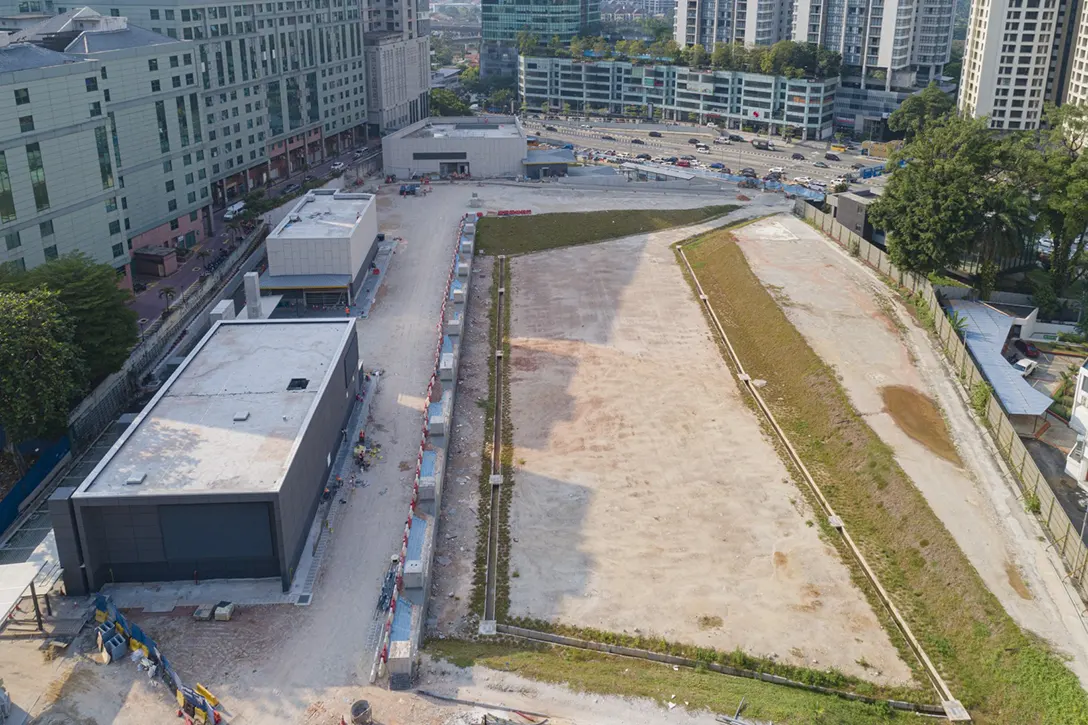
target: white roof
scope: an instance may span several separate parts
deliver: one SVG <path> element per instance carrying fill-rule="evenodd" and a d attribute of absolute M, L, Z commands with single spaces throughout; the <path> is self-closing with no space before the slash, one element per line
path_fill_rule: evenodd
<path fill-rule="evenodd" d="M 277 491 L 296 448 L 330 375 L 341 371 L 332 369 L 354 330 L 354 319 L 317 319 L 313 320 L 236 320 L 217 323 L 75 492 L 74 497 L 163 495 L 220 492 L 244 493 Z M 293 379 L 307 380 L 304 389 L 288 389 Z"/>
<path fill-rule="evenodd" d="M 4 624 L 43 566 L 41 562 L 26 562 L 20 563 L 0 565 L 0 612 L 3 618 L 0 622 L 0 627 Z"/>
<path fill-rule="evenodd" d="M 1042 415 L 1053 401 L 1045 394 L 1032 387 L 1022 376 L 1017 368 L 1006 360 L 1002 353 L 1011 328 L 1014 323 L 1014 318 L 984 303 L 966 300 L 949 300 L 950 307 L 965 319 L 965 342 L 1004 408 L 1011 415 Z"/>
<path fill-rule="evenodd" d="M 374 196 L 370 194 L 343 192 L 332 190 L 318 189 L 307 193 L 284 218 L 270 234 L 268 238 L 297 239 L 328 238 L 333 239 L 350 237 L 369 207 L 374 203 Z"/>

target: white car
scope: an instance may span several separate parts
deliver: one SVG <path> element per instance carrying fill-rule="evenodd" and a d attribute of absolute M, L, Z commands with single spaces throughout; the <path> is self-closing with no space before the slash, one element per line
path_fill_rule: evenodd
<path fill-rule="evenodd" d="M 1026 378 L 1032 375 L 1038 366 L 1036 361 L 1027 358 L 1023 358 L 1013 363 L 1014 368 L 1019 372 L 1022 377 Z"/>
<path fill-rule="evenodd" d="M 774 173 L 781 174 L 785 173 L 784 167 L 778 166 L 774 166 L 769 169 L 769 173 Z"/>
<path fill-rule="evenodd" d="M 711 150 L 707 147 L 703 146 L 697 148 L 697 153 L 704 154 L 710 154 Z"/>
<path fill-rule="evenodd" d="M 812 182 L 811 178 L 806 176 L 801 176 L 795 178 L 792 183 L 796 185 L 807 186 Z"/>
<path fill-rule="evenodd" d="M 345 163 L 341 162 L 336 162 L 331 165 L 331 169 L 334 171 L 340 171 L 345 169 L 346 167 Z"/>
<path fill-rule="evenodd" d="M 728 145 L 732 143 L 727 137 L 721 136 L 714 139 L 713 143 L 720 145 Z"/>

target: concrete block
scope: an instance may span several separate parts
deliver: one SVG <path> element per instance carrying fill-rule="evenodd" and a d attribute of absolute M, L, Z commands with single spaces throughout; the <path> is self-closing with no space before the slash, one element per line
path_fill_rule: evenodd
<path fill-rule="evenodd" d="M 455 353 L 443 353 L 440 358 L 439 367 L 438 371 L 440 380 L 444 382 L 451 382 L 455 379 L 456 373 L 456 362 L 457 358 Z"/>
<path fill-rule="evenodd" d="M 461 278 L 466 278 L 470 275 L 471 269 L 471 263 L 464 261 L 459 261 L 457 265 L 457 276 Z"/>
<path fill-rule="evenodd" d="M 468 222 L 464 224 L 462 231 L 462 237 L 467 237 L 471 239 L 474 239 L 476 232 L 476 226 L 475 222 Z"/>
<path fill-rule="evenodd" d="M 214 618 L 217 621 L 230 621 L 231 618 L 235 609 L 235 603 L 226 603 L 215 607 Z"/>
<path fill-rule="evenodd" d="M 211 604 L 202 604 L 197 607 L 193 614 L 193 618 L 198 621 L 211 621 L 215 612 L 215 605 Z"/>
<path fill-rule="evenodd" d="M 424 569 L 423 562 L 419 560 L 405 562 L 403 578 L 404 586 L 410 589 L 418 589 L 423 587 L 424 581 Z"/>
<path fill-rule="evenodd" d="M 466 298 L 466 291 L 463 286 L 453 290 L 453 301 L 455 305 L 464 305 Z"/>
<path fill-rule="evenodd" d="M 461 254 L 470 256 L 473 254 L 474 244 L 473 240 L 462 237 L 460 245 L 459 250 Z"/>
<path fill-rule="evenodd" d="M 412 659 L 411 655 L 412 649 L 410 641 L 393 641 L 389 643 L 387 666 L 390 675 L 405 675 L 410 676 L 412 667 Z"/>
<path fill-rule="evenodd" d="M 228 299 L 221 301 L 214 306 L 210 314 L 210 322 L 213 324 L 222 320 L 231 320 L 235 319 L 234 299 Z"/>
<path fill-rule="evenodd" d="M 458 337 L 462 333 L 463 325 L 463 315 L 459 313 L 454 313 L 446 324 L 446 334 L 451 337 Z"/>

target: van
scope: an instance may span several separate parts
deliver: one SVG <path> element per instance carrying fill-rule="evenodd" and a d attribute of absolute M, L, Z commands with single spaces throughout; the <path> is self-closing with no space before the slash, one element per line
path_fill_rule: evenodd
<path fill-rule="evenodd" d="M 224 214 L 223 218 L 228 221 L 240 215 L 243 211 L 245 207 L 245 202 L 238 202 L 228 207 Z"/>

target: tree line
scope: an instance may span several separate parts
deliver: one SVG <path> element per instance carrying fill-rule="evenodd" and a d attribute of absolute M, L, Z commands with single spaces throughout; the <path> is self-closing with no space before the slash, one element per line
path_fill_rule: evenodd
<path fill-rule="evenodd" d="M 1088 156 L 1083 152 L 1088 135 L 1088 108 L 1074 104 L 1046 108 L 1042 130 L 998 133 L 988 128 L 988 120 L 962 117 L 934 85 L 903 104 L 889 119 L 889 128 L 905 132 L 907 142 L 896 157 L 908 162 L 890 177 L 883 196 L 870 207 L 872 225 L 886 230 L 889 256 L 898 267 L 925 274 L 956 268 L 968 259 L 978 260 L 980 272 L 974 282 L 985 299 L 994 289 L 1001 260 L 1015 257 L 1042 236 L 1048 237 L 1052 246 L 1043 277 L 1036 280 L 1033 293 L 1040 307 L 1056 306 L 1058 297 L 1069 293 L 1088 273 Z"/>

